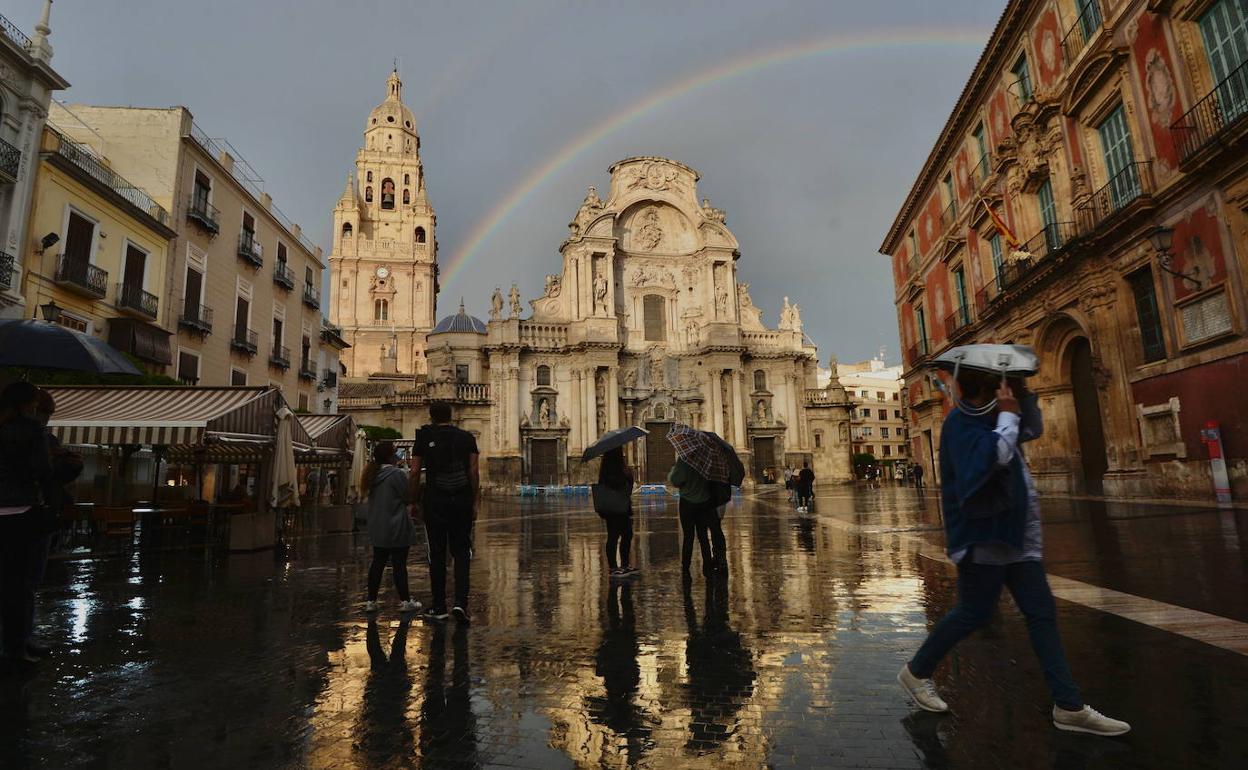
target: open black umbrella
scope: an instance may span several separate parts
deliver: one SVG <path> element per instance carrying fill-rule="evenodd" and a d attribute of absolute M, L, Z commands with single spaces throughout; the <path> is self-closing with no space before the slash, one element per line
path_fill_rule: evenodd
<path fill-rule="evenodd" d="M 98 338 L 47 321 L 29 320 L 0 321 L 0 366 L 10 367 L 58 369 L 106 374 L 142 374 L 122 353 Z"/>
<path fill-rule="evenodd" d="M 740 487 L 744 481 L 745 469 L 735 449 L 724 439 L 714 432 L 710 431 L 704 431 L 719 447 L 724 454 L 728 465 L 728 483 L 734 486 Z"/>
<path fill-rule="evenodd" d="M 634 426 L 607 431 L 598 441 L 586 448 L 583 454 L 582 462 L 586 462 L 607 452 L 648 435 L 648 431 Z"/>

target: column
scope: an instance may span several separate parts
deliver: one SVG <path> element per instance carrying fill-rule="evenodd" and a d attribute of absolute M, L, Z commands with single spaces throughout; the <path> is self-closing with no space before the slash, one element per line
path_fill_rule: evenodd
<path fill-rule="evenodd" d="M 732 385 L 734 435 L 733 444 L 739 448 L 749 449 L 746 445 L 747 438 L 745 429 L 742 399 L 742 382 L 743 372 L 737 371 L 730 374 Z"/>
<path fill-rule="evenodd" d="M 721 436 L 725 437 L 725 427 L 723 423 L 722 397 L 721 395 L 723 372 L 715 369 L 708 377 L 710 392 L 707 402 L 710 413 L 709 424 L 713 430 Z M 732 440 L 729 436 L 725 440 Z"/>
<path fill-rule="evenodd" d="M 596 420 L 596 384 L 595 380 L 596 368 L 591 366 L 586 369 L 583 374 L 582 383 L 584 402 L 588 407 L 582 411 L 582 420 L 585 427 L 585 440 L 583 446 L 587 446 L 597 439 Z"/>
<path fill-rule="evenodd" d="M 619 396 L 618 381 L 619 371 L 618 367 L 609 367 L 607 375 L 607 429 L 615 429 L 621 427 L 619 403 Z"/>

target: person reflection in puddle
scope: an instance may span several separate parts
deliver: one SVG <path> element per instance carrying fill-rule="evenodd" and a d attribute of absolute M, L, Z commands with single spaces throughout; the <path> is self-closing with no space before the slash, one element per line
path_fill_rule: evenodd
<path fill-rule="evenodd" d="M 606 697 L 590 696 L 586 698 L 586 708 L 593 721 L 608 728 L 626 740 L 626 758 L 629 768 L 637 765 L 650 741 L 652 729 L 658 722 L 636 704 L 635 700 L 641 680 L 641 670 L 638 662 L 639 648 L 635 626 L 635 616 L 632 595 L 632 585 L 611 585 L 606 609 L 607 621 L 595 659 L 595 674 L 603 680 Z"/>
<path fill-rule="evenodd" d="M 420 710 L 420 727 L 419 752 L 423 760 L 422 766 L 450 766 L 478 766 L 477 747 L 476 718 L 472 710 L 468 632 L 464 624 L 456 624 L 450 631 L 445 624 L 434 624 L 432 628 L 423 698 Z M 445 678 L 447 633 L 451 635 L 453 655 L 450 688 L 446 687 Z"/>
<path fill-rule="evenodd" d="M 411 617 L 401 618 L 392 638 L 388 658 L 382 645 L 377 621 L 374 617 L 369 619 L 366 634 L 366 647 L 370 662 L 370 671 L 365 682 L 357 730 L 360 737 L 354 744 L 356 750 L 364 754 L 370 765 L 386 765 L 411 756 L 414 746 L 412 731 L 405 718 L 412 689 L 412 680 L 408 674 L 405 653 Z"/>
<path fill-rule="evenodd" d="M 686 653 L 690 715 L 690 737 L 686 745 L 687 750 L 697 753 L 710 749 L 732 738 L 736 712 L 752 696 L 756 674 L 752 665 L 752 652 L 744 645 L 741 635 L 728 625 L 728 587 L 726 578 L 707 580 L 703 621 L 699 627 L 689 581 L 683 584 L 685 613 L 688 630 Z"/>

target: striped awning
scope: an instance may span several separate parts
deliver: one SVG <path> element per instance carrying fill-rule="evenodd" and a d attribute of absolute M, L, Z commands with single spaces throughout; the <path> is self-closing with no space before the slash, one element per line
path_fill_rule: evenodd
<path fill-rule="evenodd" d="M 269 387 L 142 387 L 87 386 L 48 389 L 56 403 L 56 411 L 48 427 L 66 445 L 149 445 L 175 448 L 178 454 L 195 453 L 210 446 L 228 454 L 255 455 L 257 447 L 271 445 L 276 434 L 276 414 L 286 403 L 280 391 Z M 303 426 L 296 420 L 294 426 L 296 448 L 309 448 L 312 442 Z"/>
<path fill-rule="evenodd" d="M 333 415 L 300 415 L 299 419 L 316 449 L 351 452 L 354 444 L 356 425 L 353 416 L 337 414 Z"/>

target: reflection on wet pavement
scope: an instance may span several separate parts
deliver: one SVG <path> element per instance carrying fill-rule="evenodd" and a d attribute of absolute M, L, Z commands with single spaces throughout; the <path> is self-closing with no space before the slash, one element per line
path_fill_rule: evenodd
<path fill-rule="evenodd" d="M 635 552 L 643 574 L 622 585 L 607 582 L 600 521 L 580 499 L 491 499 L 479 519 L 473 568 L 475 621 L 471 628 L 401 618 L 387 585 L 377 619 L 361 613 L 367 545 L 361 534 L 299 537 L 286 552 L 230 555 L 197 548 L 125 552 L 53 564 L 39 631 L 58 646 L 55 655 L 33 672 L 0 677 L 0 753 L 4 767 L 533 767 L 1107 767 L 1248 767 L 1248 658 L 1070 602 L 1060 602 L 1060 621 L 1074 672 L 1093 706 L 1134 722 L 1134 733 L 1118 741 L 1059 733 L 1048 724 L 1046 693 L 1020 617 L 1007 600 L 997 623 L 958 646 L 936 678 L 954 711 L 948 717 L 913 712 L 894 683 L 895 673 L 954 598 L 950 566 L 915 554 L 914 542 L 940 543 L 938 509 L 911 490 L 827 488 L 808 517 L 791 512 L 778 496 L 734 502 L 726 519 L 732 572 L 721 580 L 681 583 L 675 507 L 665 500 L 647 503 L 637 514 Z M 1235 620 L 1248 620 L 1245 586 L 1248 521 L 1244 513 L 1046 501 L 1046 545 L 1051 573 Z M 414 593 L 419 599 L 428 579 L 413 556 Z"/>

